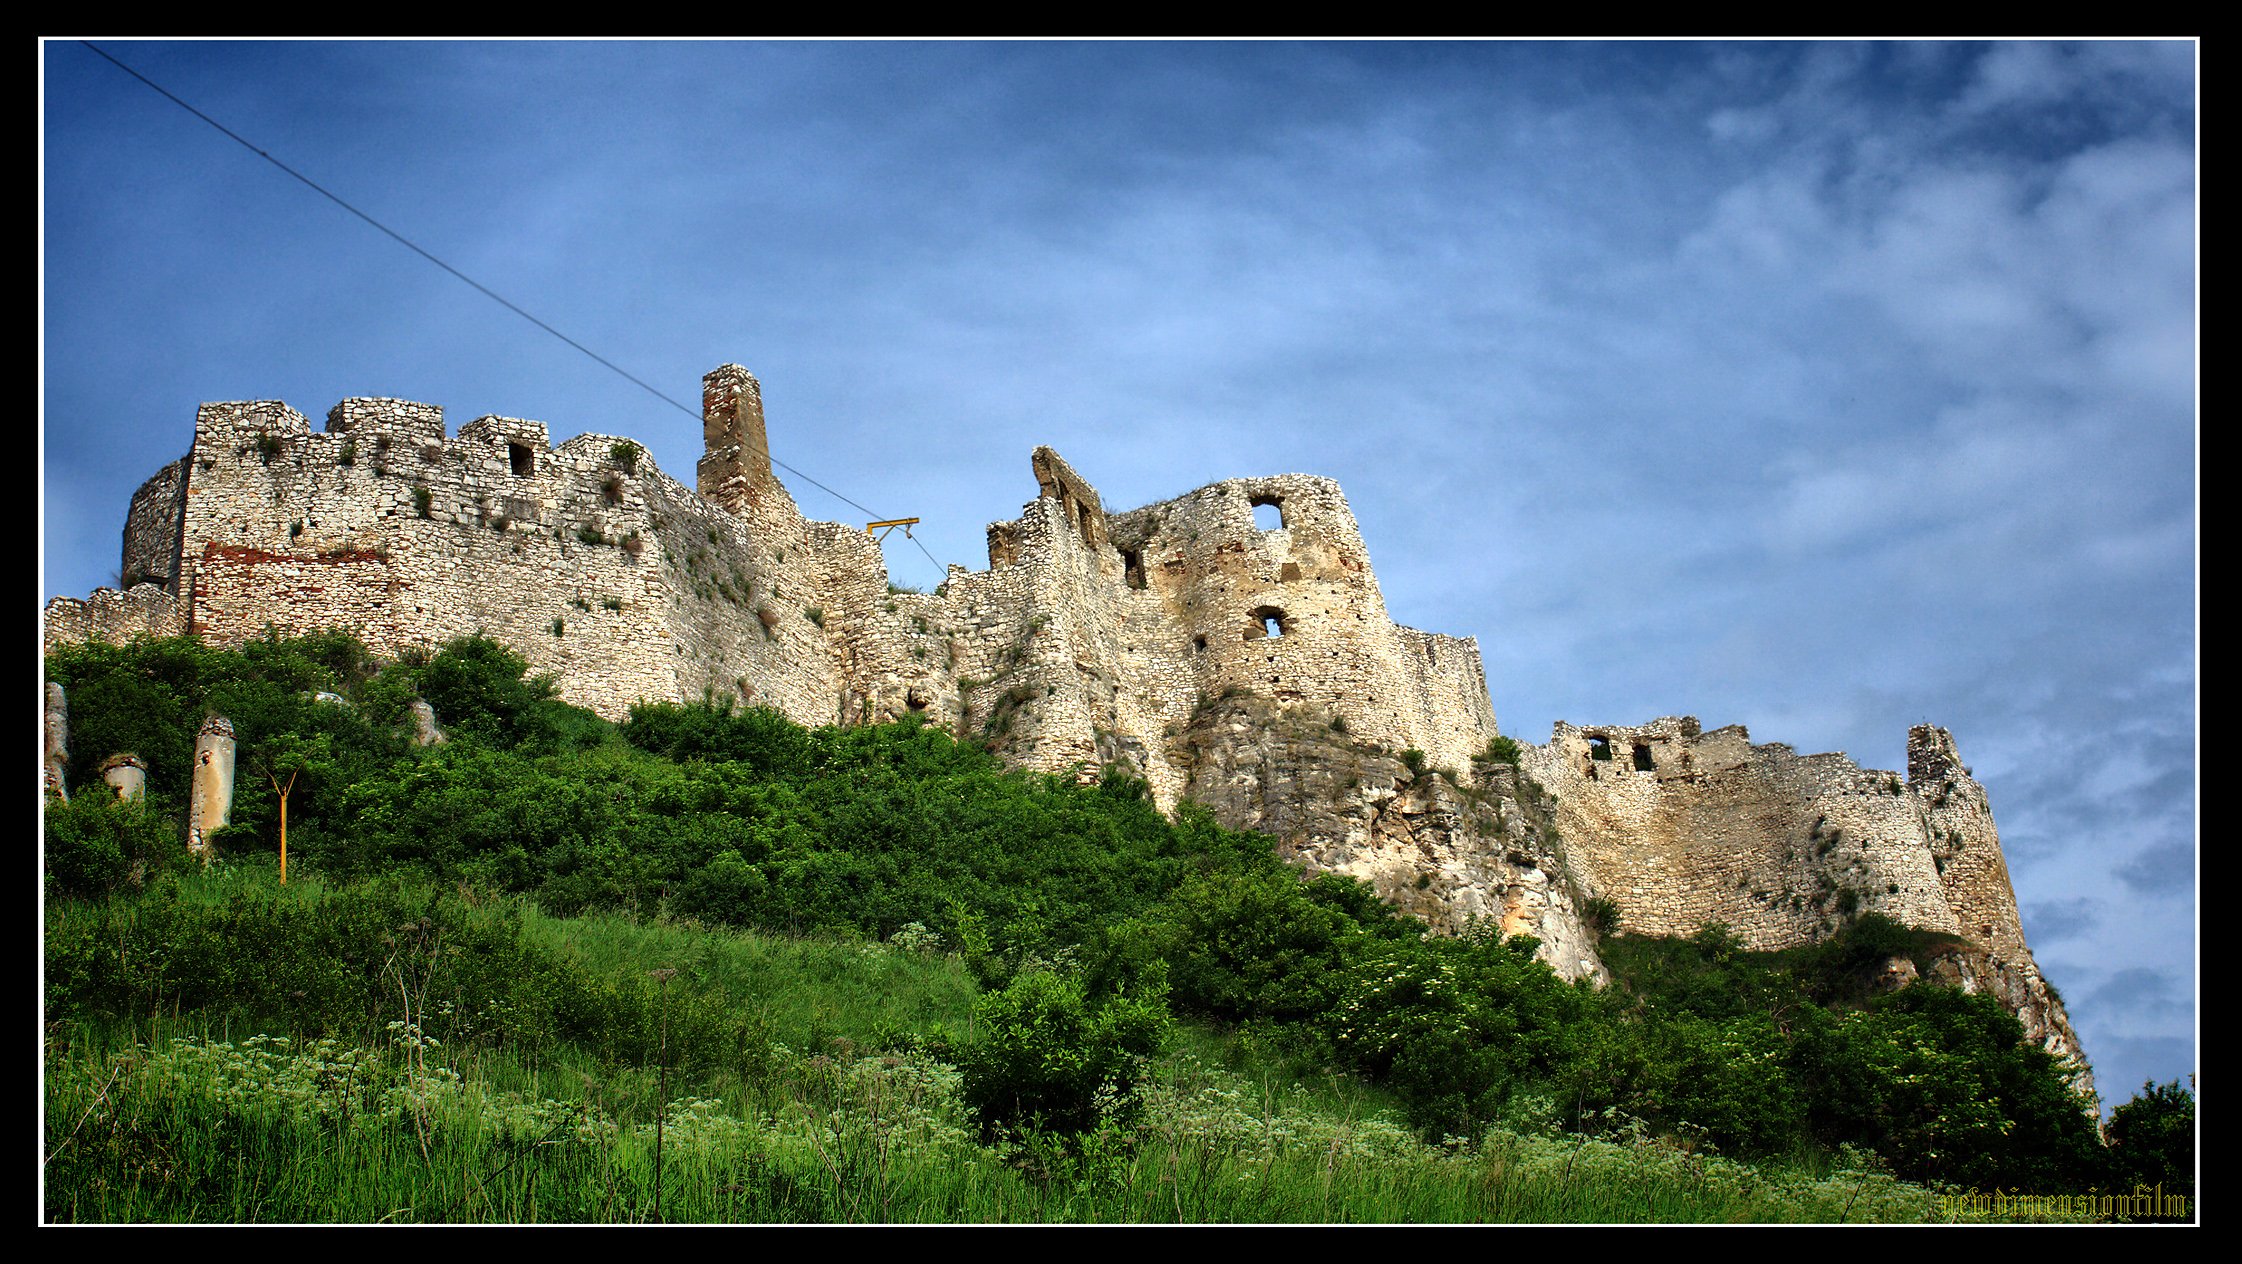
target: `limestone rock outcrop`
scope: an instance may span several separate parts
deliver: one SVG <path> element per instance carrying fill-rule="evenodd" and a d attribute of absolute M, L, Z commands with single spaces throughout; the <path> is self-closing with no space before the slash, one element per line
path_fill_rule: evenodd
<path fill-rule="evenodd" d="M 1540 940 L 1539 954 L 1566 978 L 1607 978 L 1582 915 L 1546 795 L 1509 764 L 1479 762 L 1464 775 L 1430 766 L 1423 757 L 1363 743 L 1310 713 L 1286 714 L 1263 699 L 1243 695 L 1211 704 L 1196 716 L 1183 737 L 1191 775 L 1185 793 L 1229 824 L 1270 834 L 1282 853 L 1308 872 L 1338 872 L 1361 879 L 1399 909 L 1423 918 L 1437 933 L 1460 933 L 1476 921 Z"/>

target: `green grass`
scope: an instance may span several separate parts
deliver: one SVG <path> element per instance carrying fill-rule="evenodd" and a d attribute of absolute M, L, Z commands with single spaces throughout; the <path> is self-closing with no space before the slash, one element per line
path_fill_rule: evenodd
<path fill-rule="evenodd" d="M 901 950 L 881 943 L 819 938 L 800 939 L 663 922 L 646 923 L 612 912 L 564 919 L 546 916 L 530 905 L 523 915 L 524 941 L 551 948 L 610 978 L 636 977 L 664 967 L 681 971 L 672 988 L 695 991 L 734 1011 L 753 1014 L 767 1038 L 798 1048 L 820 1048 L 839 1040 L 861 1048 L 884 1047 L 913 1032 L 968 1029 L 976 987 L 970 975 L 956 959 Z"/>
<path fill-rule="evenodd" d="M 1934 1194 L 1857 1166 L 1822 1174 L 1749 1168 L 1636 1135 L 1599 1139 L 1491 1132 L 1477 1146 L 1428 1146 L 1381 1114 L 1331 1113 L 1305 1089 L 1274 1091 L 1181 1054 L 1164 1061 L 1136 1123 L 1099 1132 L 1074 1151 L 1032 1144 L 977 1145 L 946 1069 L 926 1057 L 796 1055 L 787 1068 L 787 1091 L 768 1108 L 700 1097 L 672 1098 L 661 1138 L 658 1187 L 652 1100 L 587 1075 L 552 1073 L 519 1088 L 484 1070 L 452 1080 L 439 1060 L 421 1069 L 407 1040 L 358 1060 L 343 1048 L 244 1041 L 233 1047 L 155 1030 L 142 1043 L 50 1032 L 46 1086 L 48 1219 L 69 1222 L 700 1222 L 1040 1222 L 1325 1223 L 1919 1221 L 1943 1219 Z"/>
<path fill-rule="evenodd" d="M 842 1221 L 1533 1222 L 1918 1221 L 1942 1216 L 1934 1192 L 1891 1179 L 1860 1154 L 1819 1152 L 1747 1168 L 1615 1111 L 1588 1121 L 1589 1136 L 1557 1134 L 1554 1109 L 1529 1097 L 1495 1129 L 1433 1145 L 1405 1126 L 1406 1095 L 1347 1074 L 1311 1026 L 1185 1023 L 1149 1075 L 1141 1114 L 1118 1113 L 1080 1142 L 982 1140 L 951 1065 L 975 1048 L 975 972 L 920 927 L 890 943 L 843 937 L 797 938 L 610 912 L 558 918 L 529 901 L 405 878 L 335 882 L 307 872 L 283 888 L 269 862 L 257 857 L 169 876 L 146 891 L 48 903 L 45 1209 L 50 1219 L 89 1221 Z M 1706 936 L 1634 963 L 1649 993 L 1677 1002 L 1758 995 L 1711 977 L 1748 964 Z"/>
<path fill-rule="evenodd" d="M 1522 1124 L 1432 1146 L 1401 1124 L 1396 1098 L 1324 1066 L 1284 1027 L 1186 1025 L 1149 1074 L 1141 1103 L 1075 1143 L 1009 1137 L 984 1145 L 944 1051 L 971 1046 L 974 980 L 957 957 L 894 944 L 751 934 L 610 914 L 558 919 L 523 901 L 434 896 L 301 879 L 284 888 L 254 863 L 187 874 L 172 887 L 167 914 L 147 895 L 49 906 L 50 952 L 65 951 L 92 927 L 129 958 L 143 920 L 214 926 L 200 948 L 220 957 L 370 905 L 393 924 L 390 941 L 440 961 L 479 926 L 509 931 L 530 998 L 545 975 L 571 980 L 555 1013 L 589 1005 L 606 1018 L 588 1037 L 555 1036 L 565 1020 L 443 1008 L 441 983 L 353 1025 L 302 1013 L 290 1027 L 244 1003 L 185 1012 L 50 1010 L 46 1041 L 44 1207 L 49 1220 L 72 1222 L 992 1222 L 1362 1223 L 1847 1221 L 1940 1219 L 1936 1196 L 1844 1156 L 1824 1169 L 1741 1165 L 1652 1136 L 1637 1121 L 1614 1119 L 1603 1137 L 1561 1136 Z"/>

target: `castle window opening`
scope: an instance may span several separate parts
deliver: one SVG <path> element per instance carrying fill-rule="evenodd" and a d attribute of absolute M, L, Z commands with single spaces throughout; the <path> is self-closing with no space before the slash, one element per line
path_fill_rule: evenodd
<path fill-rule="evenodd" d="M 1140 551 L 1131 549 L 1122 549 L 1121 554 L 1124 565 L 1126 586 L 1133 589 L 1144 589 L 1147 585 Z"/>
<path fill-rule="evenodd" d="M 1250 499 L 1257 529 L 1265 532 L 1285 529 L 1286 525 L 1281 498 L 1272 496 L 1255 496 Z"/>
<path fill-rule="evenodd" d="M 1203 652 L 1207 649 L 1207 638 L 1203 635 L 1193 636 L 1193 646 L 1196 651 Z"/>
<path fill-rule="evenodd" d="M 1281 609 L 1265 606 L 1254 609 L 1251 616 L 1257 625 L 1247 631 L 1247 640 L 1266 637 L 1280 637 L 1288 634 L 1291 630 L 1287 616 Z"/>
<path fill-rule="evenodd" d="M 1632 746 L 1632 759 L 1635 770 L 1645 772 L 1656 771 L 1650 747 L 1646 744 L 1635 742 Z"/>
<path fill-rule="evenodd" d="M 511 473 L 517 477 L 530 477 L 534 472 L 534 454 L 528 446 L 520 443 L 508 443 Z"/>
<path fill-rule="evenodd" d="M 1609 739 L 1599 735 L 1591 735 L 1586 738 L 1591 759 L 1598 761 L 1608 761 L 1612 759 L 1613 755 Z"/>

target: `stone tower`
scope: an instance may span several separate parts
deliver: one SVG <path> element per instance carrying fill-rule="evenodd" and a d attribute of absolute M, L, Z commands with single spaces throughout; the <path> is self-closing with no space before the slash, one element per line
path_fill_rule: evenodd
<path fill-rule="evenodd" d="M 704 452 L 697 466 L 697 490 L 704 499 L 735 514 L 759 501 L 772 473 L 759 381 L 743 367 L 728 363 L 703 376 Z"/>

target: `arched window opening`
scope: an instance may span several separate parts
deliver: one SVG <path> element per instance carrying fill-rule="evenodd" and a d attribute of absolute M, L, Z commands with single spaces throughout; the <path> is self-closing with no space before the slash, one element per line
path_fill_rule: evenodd
<path fill-rule="evenodd" d="M 1286 636 L 1292 631 L 1289 620 L 1282 609 L 1265 606 L 1254 609 L 1251 615 L 1254 624 L 1246 631 L 1246 640 Z"/>
<path fill-rule="evenodd" d="M 1283 509 L 1281 498 L 1272 496 L 1255 496 L 1250 499 L 1257 529 L 1265 532 L 1285 529 L 1287 525 Z"/>

